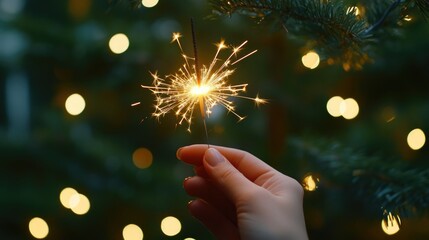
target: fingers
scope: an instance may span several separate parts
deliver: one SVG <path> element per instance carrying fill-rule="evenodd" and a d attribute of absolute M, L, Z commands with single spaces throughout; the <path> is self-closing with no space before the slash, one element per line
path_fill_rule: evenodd
<path fill-rule="evenodd" d="M 184 185 L 185 191 L 190 195 L 202 199 L 208 203 L 216 209 L 221 213 L 233 223 L 235 224 L 237 222 L 236 215 L 236 211 L 234 205 L 228 200 L 224 194 L 220 191 L 211 183 L 206 179 L 202 177 L 198 176 L 193 176 L 195 177 L 188 178 L 184 181 Z"/>
<path fill-rule="evenodd" d="M 229 200 L 236 204 L 241 200 L 247 198 L 259 188 L 255 184 L 250 181 L 228 161 L 226 159 L 219 151 L 214 148 L 209 148 L 205 153 L 203 162 L 206 172 L 209 176 L 211 181 L 227 196 Z"/>
<path fill-rule="evenodd" d="M 264 162 L 259 159 L 251 154 L 241 150 L 211 145 L 210 148 L 213 148 L 217 150 L 240 172 L 247 178 L 252 182 L 260 176 L 272 171 L 277 173 L 277 171 Z M 195 166 L 199 166 L 203 165 L 203 159 L 204 155 L 208 148 L 207 145 L 199 144 L 201 145 L 193 145 L 184 147 L 179 149 L 177 153 L 177 157 L 181 160 L 187 163 L 191 164 Z"/>
<path fill-rule="evenodd" d="M 240 239 L 237 227 L 224 216 L 213 207 L 201 199 L 197 199 L 189 203 L 188 207 L 192 215 L 200 221 L 215 235 L 217 239 L 228 240 L 235 240 Z"/>

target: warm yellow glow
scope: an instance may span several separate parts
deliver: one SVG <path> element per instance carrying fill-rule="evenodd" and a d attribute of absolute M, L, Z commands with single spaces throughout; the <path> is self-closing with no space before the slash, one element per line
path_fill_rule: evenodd
<path fill-rule="evenodd" d="M 84 111 L 86 104 L 84 98 L 80 95 L 76 93 L 71 95 L 66 99 L 65 105 L 66 111 L 71 115 L 78 115 Z"/>
<path fill-rule="evenodd" d="M 142 0 L 141 2 L 144 7 L 150 8 L 156 6 L 158 4 L 159 0 Z"/>
<path fill-rule="evenodd" d="M 353 7 L 348 7 L 346 11 L 346 14 L 355 14 L 357 17 L 360 13 L 360 11 L 358 7 L 356 6 L 351 6 Z"/>
<path fill-rule="evenodd" d="M 413 18 L 409 15 L 405 15 L 403 19 L 406 21 L 411 21 L 412 19 Z"/>
<path fill-rule="evenodd" d="M 179 38 L 181 37 L 180 33 L 173 33 L 172 42 L 177 42 L 185 62 L 176 74 L 167 75 L 165 79 L 158 76 L 157 73 L 152 73 L 153 81 L 153 86 L 148 86 L 142 85 L 142 87 L 148 89 L 156 96 L 155 111 L 151 114 L 155 117 L 159 118 L 170 112 L 174 112 L 179 120 L 179 124 L 187 122 L 189 132 L 191 125 L 195 106 L 199 106 L 202 117 L 209 116 L 212 112 L 212 108 L 218 105 L 222 106 L 241 120 L 245 118 L 235 112 L 234 102 L 229 98 L 241 98 L 251 100 L 258 104 L 267 102 L 259 97 L 253 98 L 240 95 L 240 93 L 245 92 L 247 84 L 229 85 L 228 78 L 233 74 L 234 70 L 229 68 L 256 52 L 255 50 L 241 57 L 238 56 L 240 51 L 247 42 L 246 40 L 237 47 L 231 47 L 222 40 L 217 46 L 217 51 L 212 61 L 209 66 L 201 65 L 197 70 L 191 60 L 195 62 L 195 58 L 188 57 L 184 53 Z M 223 62 L 220 58 L 220 54 L 222 49 L 231 48 L 232 52 Z M 201 79 L 196 79 L 198 74 Z"/>
<path fill-rule="evenodd" d="M 176 218 L 172 216 L 167 216 L 169 217 L 164 218 L 161 223 L 161 229 L 164 234 L 168 236 L 174 236 L 178 234 L 181 230 L 181 225 L 180 221 Z"/>
<path fill-rule="evenodd" d="M 183 240 L 196 240 L 193 238 L 186 238 Z"/>
<path fill-rule="evenodd" d="M 318 187 L 317 184 L 319 181 L 319 179 L 312 176 L 313 175 L 308 175 L 303 179 L 303 183 L 302 183 L 305 190 L 310 191 L 315 191 L 317 188 Z"/>
<path fill-rule="evenodd" d="M 345 100 L 341 97 L 339 96 L 335 96 L 331 98 L 330 98 L 327 103 L 326 107 L 329 114 L 334 117 L 340 117 L 342 114 L 340 110 L 340 104 Z"/>
<path fill-rule="evenodd" d="M 72 198 L 72 199 L 70 200 L 74 202 L 72 207 L 71 208 L 71 209 L 75 214 L 80 215 L 86 214 L 89 210 L 90 208 L 90 204 L 89 199 L 84 195 L 79 193 L 78 198 L 75 194 Z"/>
<path fill-rule="evenodd" d="M 349 99 L 346 99 L 340 103 L 340 110 L 341 114 L 344 118 L 349 120 L 354 118 L 358 115 L 359 111 L 359 106 L 357 102 L 352 98 L 347 98 Z"/>
<path fill-rule="evenodd" d="M 210 86 L 205 85 L 201 85 L 201 86 L 196 85 L 191 88 L 191 95 L 200 96 L 205 95 L 210 92 Z"/>
<path fill-rule="evenodd" d="M 134 224 L 130 224 L 126 226 L 123 229 L 122 233 L 124 240 L 142 240 L 144 236 L 142 229 L 138 226 Z"/>
<path fill-rule="evenodd" d="M 69 0 L 68 7 L 68 8 L 70 15 L 76 19 L 81 19 L 88 15 L 92 2 L 91 0 Z"/>
<path fill-rule="evenodd" d="M 129 41 L 128 37 L 124 34 L 123 33 L 119 33 L 112 36 L 109 41 L 109 47 L 112 52 L 116 54 L 120 54 L 124 52 L 128 49 L 129 45 Z"/>
<path fill-rule="evenodd" d="M 314 51 L 310 51 L 301 58 L 303 59 L 301 59 L 304 66 L 310 69 L 314 69 L 315 68 L 319 65 L 320 61 L 319 55 L 315 52 Z"/>
<path fill-rule="evenodd" d="M 139 148 L 135 150 L 132 157 L 133 158 L 133 162 L 137 168 L 143 169 L 147 168 L 151 166 L 153 160 L 153 156 L 151 152 L 151 151 L 146 148 Z"/>
<path fill-rule="evenodd" d="M 407 142 L 410 148 L 414 150 L 416 150 L 421 149 L 424 145 L 426 140 L 424 132 L 420 129 L 418 128 L 416 128 L 409 133 L 407 137 Z"/>
<path fill-rule="evenodd" d="M 389 212 L 389 213 L 386 217 L 386 218 L 381 221 L 381 226 L 383 231 L 388 235 L 392 235 L 397 233 L 400 229 L 401 221 L 399 216 L 398 215 L 394 216 Z"/>
<path fill-rule="evenodd" d="M 67 187 L 62 190 L 60 194 L 60 201 L 62 205 L 66 208 L 71 208 L 70 203 L 70 201 L 73 196 L 74 195 L 79 193 L 74 189 L 69 187 Z"/>
<path fill-rule="evenodd" d="M 46 222 L 46 221 L 41 218 L 38 217 L 32 218 L 29 223 L 29 230 L 32 236 L 38 239 L 42 239 L 46 237 L 47 236 L 49 232 L 49 228 L 47 223 Z"/>

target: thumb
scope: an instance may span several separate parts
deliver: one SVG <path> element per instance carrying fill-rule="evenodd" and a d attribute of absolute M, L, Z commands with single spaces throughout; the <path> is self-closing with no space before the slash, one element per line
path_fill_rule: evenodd
<path fill-rule="evenodd" d="M 229 162 L 219 151 L 214 148 L 210 148 L 205 151 L 203 163 L 204 167 L 207 173 L 216 186 L 223 192 L 224 192 L 231 201 L 235 202 L 241 198 L 244 194 L 248 193 L 254 189 L 255 185 L 248 179 Z"/>

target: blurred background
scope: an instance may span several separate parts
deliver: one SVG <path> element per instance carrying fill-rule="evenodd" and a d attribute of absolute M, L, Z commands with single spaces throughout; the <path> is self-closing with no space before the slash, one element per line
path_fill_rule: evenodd
<path fill-rule="evenodd" d="M 417 194 L 429 194 L 427 185 L 419 185 L 420 179 L 415 179 L 407 185 L 407 174 L 397 179 L 385 178 L 377 172 L 368 173 L 366 169 L 389 169 L 393 166 L 405 166 L 419 173 L 428 169 L 428 148 L 424 138 L 429 130 L 429 73 L 426 66 L 429 56 L 429 25 L 419 14 L 401 20 L 394 33 L 376 44 L 369 63 L 358 71 L 319 55 L 301 43 L 306 39 L 290 39 L 284 29 L 267 21 L 258 22 L 239 15 L 213 17 L 210 3 L 199 0 L 167 1 L 143 1 L 143 6 L 134 9 L 127 1 L 113 3 L 105 0 L 76 0 L 58 1 L 0 0 L 0 239 L 213 239 L 207 230 L 189 214 L 186 207 L 189 200 L 182 187 L 183 178 L 194 174 L 191 167 L 179 162 L 175 156 L 176 150 L 183 145 L 207 142 L 201 118 L 196 114 L 189 134 L 186 124 L 179 125 L 174 113 L 158 119 L 151 117 L 156 99 L 149 90 L 140 86 L 152 84 L 151 72 L 163 76 L 177 72 L 183 63 L 179 47 L 171 41 L 173 32 L 180 32 L 184 52 L 193 56 L 190 18 L 194 18 L 199 56 L 203 64 L 209 64 L 217 50 L 215 44 L 221 40 L 236 46 L 245 40 L 250 40 L 243 51 L 248 52 L 257 49 L 257 53 L 234 66 L 237 71 L 228 79 L 233 84 L 249 83 L 245 95 L 253 97 L 258 95 L 269 103 L 258 107 L 251 101 L 235 100 L 236 112 L 246 117 L 242 122 L 221 108 L 215 108 L 207 123 L 209 143 L 243 149 L 252 153 L 276 168 L 302 182 L 305 189 L 305 213 L 310 239 L 429 239 L 427 211 L 428 203 Z M 383 195 L 384 185 L 371 179 L 374 175 L 385 183 L 400 181 L 401 189 L 418 188 L 412 214 L 391 213 L 376 197 Z M 346 165 L 350 159 L 355 159 L 360 165 Z M 369 179 L 363 184 L 356 179 Z"/>

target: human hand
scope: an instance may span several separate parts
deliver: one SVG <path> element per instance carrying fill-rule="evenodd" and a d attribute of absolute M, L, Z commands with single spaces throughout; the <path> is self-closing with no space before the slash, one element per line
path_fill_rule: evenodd
<path fill-rule="evenodd" d="M 196 176 L 185 179 L 184 188 L 188 194 L 198 198 L 188 204 L 191 214 L 203 223 L 218 239 L 227 240 L 237 239 L 246 240 L 295 240 L 308 239 L 306 231 L 303 210 L 303 190 L 301 185 L 295 180 L 277 171 L 251 154 L 241 150 L 217 146 L 197 145 L 193 145 L 180 148 L 177 152 L 178 159 L 194 166 Z"/>

